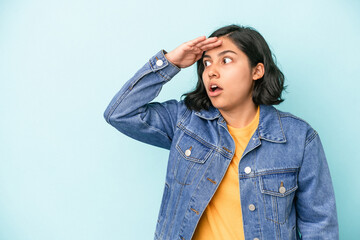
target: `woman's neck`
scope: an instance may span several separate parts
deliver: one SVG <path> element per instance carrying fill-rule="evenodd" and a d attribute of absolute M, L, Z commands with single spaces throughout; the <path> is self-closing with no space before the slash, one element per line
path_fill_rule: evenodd
<path fill-rule="evenodd" d="M 227 111 L 220 109 L 219 110 L 228 125 L 235 128 L 241 128 L 245 127 L 249 124 L 251 123 L 255 116 L 256 115 L 258 106 L 252 101 L 248 103 L 250 104 L 243 105 L 238 107 L 237 108 L 230 111 Z"/>

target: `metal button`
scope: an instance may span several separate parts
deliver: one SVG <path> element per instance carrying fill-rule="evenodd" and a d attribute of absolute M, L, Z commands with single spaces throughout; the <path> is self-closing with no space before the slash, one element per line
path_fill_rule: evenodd
<path fill-rule="evenodd" d="M 252 211 L 254 211 L 256 209 L 254 204 L 250 204 L 249 206 L 249 210 Z"/>
<path fill-rule="evenodd" d="M 191 155 L 191 151 L 192 150 L 188 149 L 185 151 L 185 154 L 187 157 Z"/>
<path fill-rule="evenodd" d="M 156 65 L 158 66 L 162 66 L 163 65 L 163 61 L 160 59 L 156 61 Z"/>
<path fill-rule="evenodd" d="M 286 188 L 282 186 L 279 188 L 279 192 L 282 194 L 286 192 Z"/>
<path fill-rule="evenodd" d="M 246 167 L 245 169 L 245 173 L 248 174 L 252 173 L 251 172 L 251 168 L 250 167 Z"/>
<path fill-rule="evenodd" d="M 259 240 L 259 238 L 255 238 L 252 240 Z"/>

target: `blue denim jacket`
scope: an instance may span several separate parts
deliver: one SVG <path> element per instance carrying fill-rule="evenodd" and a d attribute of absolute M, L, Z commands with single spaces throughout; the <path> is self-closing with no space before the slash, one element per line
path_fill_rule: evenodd
<path fill-rule="evenodd" d="M 130 137 L 146 143 L 170 150 L 162 200 L 155 233 L 155 239 L 168 240 L 187 240 L 191 239 L 201 216 L 218 187 L 234 155 L 235 144 L 229 132 L 225 121 L 217 108 L 197 112 L 188 110 L 183 101 L 170 100 L 162 103 L 152 101 L 159 93 L 163 85 L 181 70 L 170 63 L 164 56 L 165 51 L 161 50 L 146 63 L 121 89 L 113 98 L 104 113 L 106 121 L 120 131 Z M 280 111 L 272 106 L 260 105 L 260 114 L 259 125 L 243 153 L 239 166 L 239 181 L 245 240 L 338 239 L 338 224 L 334 193 L 328 165 L 318 133 L 305 121 L 289 113 Z"/>

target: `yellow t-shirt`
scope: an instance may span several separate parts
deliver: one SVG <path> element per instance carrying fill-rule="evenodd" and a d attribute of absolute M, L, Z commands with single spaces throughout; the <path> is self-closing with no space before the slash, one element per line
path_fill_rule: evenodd
<path fill-rule="evenodd" d="M 242 128 L 235 128 L 228 125 L 229 131 L 235 142 L 235 153 L 233 158 L 225 175 L 213 197 L 209 203 L 202 216 L 194 233 L 193 240 L 218 240 L 222 239 L 241 240 L 245 240 L 244 235 L 240 197 L 239 180 L 238 171 L 239 161 L 250 139 L 258 126 L 259 120 L 259 106 L 256 115 L 250 124 Z"/>

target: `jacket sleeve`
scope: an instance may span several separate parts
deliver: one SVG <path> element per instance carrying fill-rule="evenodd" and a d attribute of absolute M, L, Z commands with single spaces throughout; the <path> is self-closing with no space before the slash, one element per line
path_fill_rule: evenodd
<path fill-rule="evenodd" d="M 337 214 L 333 187 L 329 169 L 321 141 L 318 134 L 314 129 L 307 139 L 304 153 L 303 162 L 299 172 L 298 189 L 296 194 L 297 224 L 298 229 L 301 235 L 301 239 L 307 240 L 314 239 L 328 239 L 334 240 L 339 239 Z"/>
<path fill-rule="evenodd" d="M 159 93 L 163 85 L 179 72 L 181 69 L 174 65 L 165 58 L 165 51 L 161 50 L 146 63 L 142 68 L 138 70 L 132 78 L 126 82 L 120 90 L 113 98 L 103 114 L 106 121 L 121 132 L 130 137 L 143 142 L 163 148 L 170 149 L 170 147 L 176 125 L 176 121 L 180 105 L 178 101 L 174 100 L 170 100 L 162 103 L 154 102 L 150 103 Z"/>

